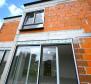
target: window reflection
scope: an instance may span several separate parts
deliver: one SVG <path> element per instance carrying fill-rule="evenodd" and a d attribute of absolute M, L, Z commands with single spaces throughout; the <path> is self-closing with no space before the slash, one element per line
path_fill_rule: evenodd
<path fill-rule="evenodd" d="M 44 19 L 44 13 L 42 12 L 38 13 L 36 15 L 35 23 L 43 23 Z"/>
<path fill-rule="evenodd" d="M 39 47 L 34 47 L 36 48 L 31 48 L 31 62 L 29 67 L 29 71 L 27 83 L 28 84 L 28 83 L 35 84 L 37 83 L 37 78 L 38 70 L 38 66 L 40 59 L 40 51 Z"/>
<path fill-rule="evenodd" d="M 44 16 L 44 11 L 42 10 L 38 11 L 36 11 L 27 13 L 24 21 L 24 26 L 23 24 L 24 29 L 30 29 L 39 28 L 43 28 Z"/>
<path fill-rule="evenodd" d="M 1 52 L 0 53 L 0 61 L 1 59 L 0 63 L 1 61 L 0 66 L 0 79 L 1 77 L 1 76 L 5 67 L 8 57 L 8 56 L 10 52 L 11 51 L 6 50 Z"/>
<path fill-rule="evenodd" d="M 38 65 L 40 53 L 40 47 L 39 46 L 37 47 L 38 46 L 34 47 L 30 46 L 24 47 L 25 46 L 21 47 L 18 47 L 15 57 L 12 64 L 11 70 L 9 75 L 8 82 L 7 84 L 27 84 L 31 83 L 32 84 L 36 84 L 37 78 Z"/>
<path fill-rule="evenodd" d="M 44 19 L 44 12 L 42 11 L 37 11 L 35 12 L 27 13 L 26 16 L 25 20 L 24 25 L 35 24 L 39 23 L 43 23 Z"/>
<path fill-rule="evenodd" d="M 25 24 L 34 24 L 34 13 L 29 13 L 31 14 L 28 13 L 25 20 Z"/>
<path fill-rule="evenodd" d="M 18 47 L 15 54 L 14 59 L 12 63 L 12 64 L 9 75 L 7 80 L 7 84 L 37 84 L 38 81 L 38 84 L 57 84 L 58 82 L 56 81 L 60 81 L 59 82 L 59 84 L 78 84 L 77 82 L 77 78 L 75 68 L 74 61 L 73 57 L 72 48 L 70 44 L 61 44 L 63 45 L 51 46 L 43 46 L 41 49 L 42 53 L 41 51 L 41 58 L 40 55 L 40 46 L 26 46 Z M 57 71 L 59 71 L 59 75 L 57 75 Z M 58 57 L 56 57 L 56 54 L 58 54 Z M 38 68 L 40 69 L 38 73 Z M 58 49 L 58 53 L 57 51 Z M 57 65 L 59 66 L 56 66 Z"/>
<path fill-rule="evenodd" d="M 2 60 L 2 59 L 4 55 L 4 50 L 0 50 L 0 65 Z"/>
<path fill-rule="evenodd" d="M 73 56 L 72 48 L 70 44 L 66 44 L 68 45 L 62 45 L 58 46 L 58 50 L 59 60 L 59 72 L 60 80 L 60 84 L 78 84 L 77 81 L 76 73 L 75 68 Z"/>
<path fill-rule="evenodd" d="M 56 48 L 54 47 L 43 47 L 43 54 L 41 64 L 40 73 L 40 77 L 39 84 L 57 84 L 56 77 Z"/>

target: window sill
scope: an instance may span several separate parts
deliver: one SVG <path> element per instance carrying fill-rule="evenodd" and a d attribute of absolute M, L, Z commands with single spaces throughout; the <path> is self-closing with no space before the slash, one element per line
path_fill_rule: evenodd
<path fill-rule="evenodd" d="M 33 24 L 29 25 L 31 24 L 27 25 L 25 25 L 21 28 L 23 29 L 20 29 L 20 31 L 24 31 L 33 30 L 43 29 L 44 27 L 43 23 L 41 24 Z"/>

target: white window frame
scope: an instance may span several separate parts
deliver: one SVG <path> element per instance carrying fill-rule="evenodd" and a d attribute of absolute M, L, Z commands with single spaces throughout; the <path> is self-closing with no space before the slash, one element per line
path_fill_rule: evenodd
<path fill-rule="evenodd" d="M 59 66 L 58 55 L 57 51 L 58 53 L 58 48 L 56 46 L 56 62 L 57 76 L 57 84 L 60 84 L 59 77 Z M 9 71 L 7 70 L 10 70 L 10 67 L 12 64 L 11 65 L 13 58 L 11 58 L 12 59 L 8 61 L 11 61 L 9 65 L 5 65 L 9 67 L 6 68 L 6 71 L 8 71 L 6 75 L 4 74 L 3 73 L 4 77 L 5 78 L 2 77 L 1 83 L 6 84 L 7 81 L 6 81 L 9 74 Z M 76 72 L 78 84 L 80 84 L 78 73 L 76 61 L 75 57 L 74 58 L 74 60 Z M 40 62 L 39 60 L 38 69 L 37 82 L 36 84 L 40 83 L 39 82 L 39 72 L 40 66 Z M 38 45 L 40 44 L 32 44 L 29 46 L 34 46 L 39 45 L 40 46 L 41 49 L 41 46 L 46 45 L 50 45 L 49 42 L 45 44 L 44 43 L 42 44 Z M 20 46 L 18 45 L 22 46 L 26 45 L 25 46 L 30 44 L 25 44 L 19 45 L 21 44 L 17 45 L 16 46 L 12 54 L 13 54 L 13 56 L 11 57 L 13 57 L 15 52 L 16 52 L 17 48 L 17 46 Z M 72 45 L 73 57 L 74 56 L 76 56 L 74 54 L 74 49 Z M 69 44 L 73 45 L 73 41 L 67 43 L 71 43 Z M 52 45 L 55 44 L 56 43 L 53 43 L 52 44 Z M 57 43 L 56 44 L 60 44 L 62 43 Z M 68 40 L 70 39 L 66 39 L 64 40 Z M 40 53 L 42 52 L 41 50 Z M 60 40 L 62 40 L 61 38 Z M 41 57 L 41 54 L 40 55 Z"/>
<path fill-rule="evenodd" d="M 0 51 L 4 51 L 3 54 L 3 55 L 0 62 L 0 66 L 1 66 L 4 60 L 8 50 L 10 53 L 10 50 L 6 49 L 4 50 L 0 50 Z M 5 69 L 6 64 L 5 63 L 4 69 Z M 2 72 L 1 76 L 2 78 L 2 74 L 3 74 Z M 8 60 L 8 59 L 7 58 L 7 60 Z M 7 64 L 7 61 L 6 62 Z M 1 79 L 0 78 L 0 80 L 1 80 Z M 3 70 L 3 71 L 4 71 L 4 70 Z"/>
<path fill-rule="evenodd" d="M 5 56 L 5 50 L 0 50 L 1 51 L 3 51 L 3 55 L 1 59 L 0 64 L 2 64 L 2 62 Z"/>
<path fill-rule="evenodd" d="M 1 51 L 3 51 L 3 56 L 2 56 L 0 64 L 2 64 L 3 61 L 6 55 L 7 51 L 11 51 L 9 50 L 0 50 Z"/>

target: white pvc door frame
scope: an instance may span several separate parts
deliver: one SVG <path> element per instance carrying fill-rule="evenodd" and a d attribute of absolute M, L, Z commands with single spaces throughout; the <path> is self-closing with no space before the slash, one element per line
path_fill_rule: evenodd
<path fill-rule="evenodd" d="M 40 52 L 41 50 L 40 54 L 40 58 L 39 62 L 38 69 L 37 82 L 36 84 L 39 84 L 40 76 L 39 77 L 40 71 L 41 61 L 41 57 L 43 57 L 43 48 L 46 46 L 46 47 L 49 46 L 51 47 L 51 45 L 46 45 L 44 46 L 45 45 L 40 45 Z M 57 81 L 57 84 L 61 84 L 59 82 L 59 69 L 58 56 L 58 50 L 57 46 L 53 46 L 52 44 L 52 47 L 55 47 L 56 51 L 56 73 L 57 79 L 56 77 Z"/>
<path fill-rule="evenodd" d="M 73 56 L 75 67 L 77 79 L 78 84 L 80 84 L 80 82 L 78 72 L 77 66 L 76 57 L 74 49 L 73 40 L 71 43 L 72 48 Z"/>
<path fill-rule="evenodd" d="M 58 51 L 58 47 L 56 47 L 56 63 L 57 75 L 57 84 L 60 84 L 60 80 L 59 73 L 59 63 L 58 56 L 59 58 Z"/>
<path fill-rule="evenodd" d="M 58 47 L 54 45 L 53 44 L 63 44 L 59 42 L 59 43 L 52 43 L 53 46 L 55 46 L 56 49 L 56 70 L 58 71 L 56 72 L 57 73 L 56 75 L 57 75 L 57 84 L 60 84 L 60 79 L 59 79 L 59 61 L 58 61 Z M 75 63 L 76 75 L 77 75 L 78 84 L 80 84 L 80 81 L 79 81 L 78 70 L 77 70 L 76 58 L 75 59 L 74 46 L 73 46 L 73 41 L 70 42 L 68 41 L 71 45 L 72 46 L 73 56 L 74 57 L 74 63 Z M 6 66 L 7 67 L 5 71 L 7 71 L 6 77 L 5 74 L 3 74 L 4 75 L 4 78 L 2 78 L 2 81 L 1 81 L 3 84 L 6 84 L 7 81 L 6 81 L 8 76 L 7 74 L 9 74 L 9 71 L 6 70 L 9 70 L 10 67 L 12 62 L 10 62 L 10 64 L 8 65 L 8 62 Z M 40 56 L 43 56 L 41 54 L 42 53 L 42 50 L 41 50 L 43 45 L 50 46 L 50 43 L 46 43 L 46 44 L 43 43 L 43 44 L 38 44 L 40 46 Z M 38 75 L 37 75 L 37 83 L 36 84 L 39 84 L 39 70 L 40 70 L 40 60 L 39 60 L 39 64 L 38 64 Z M 14 51 L 12 51 L 13 52 L 13 54 L 11 53 L 14 56 L 14 53 L 16 51 L 17 48 L 14 49 Z M 34 44 L 33 45 L 31 43 L 30 46 L 33 46 Z M 12 61 L 13 60 L 12 57 L 10 61 Z M 60 40 L 64 40 L 64 39 L 60 39 Z M 69 40 L 69 39 L 65 39 L 65 40 Z M 9 66 L 8 68 L 7 65 Z M 63 43 L 66 44 L 66 43 Z M 24 44 L 23 44 L 24 45 Z M 11 56 L 10 56 L 11 57 Z M 9 66 L 10 65 L 10 66 Z"/>

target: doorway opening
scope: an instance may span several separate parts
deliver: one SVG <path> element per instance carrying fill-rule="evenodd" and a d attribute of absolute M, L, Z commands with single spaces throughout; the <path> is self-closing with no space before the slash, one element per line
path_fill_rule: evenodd
<path fill-rule="evenodd" d="M 33 46 L 26 45 L 22 46 L 18 46 L 16 50 L 16 52 L 13 59 L 9 74 L 7 80 L 6 84 L 78 84 L 77 75 L 76 75 L 77 73 L 76 72 L 74 58 L 73 54 L 72 45 L 70 44 L 56 44 L 54 45 L 49 45 Z"/>

